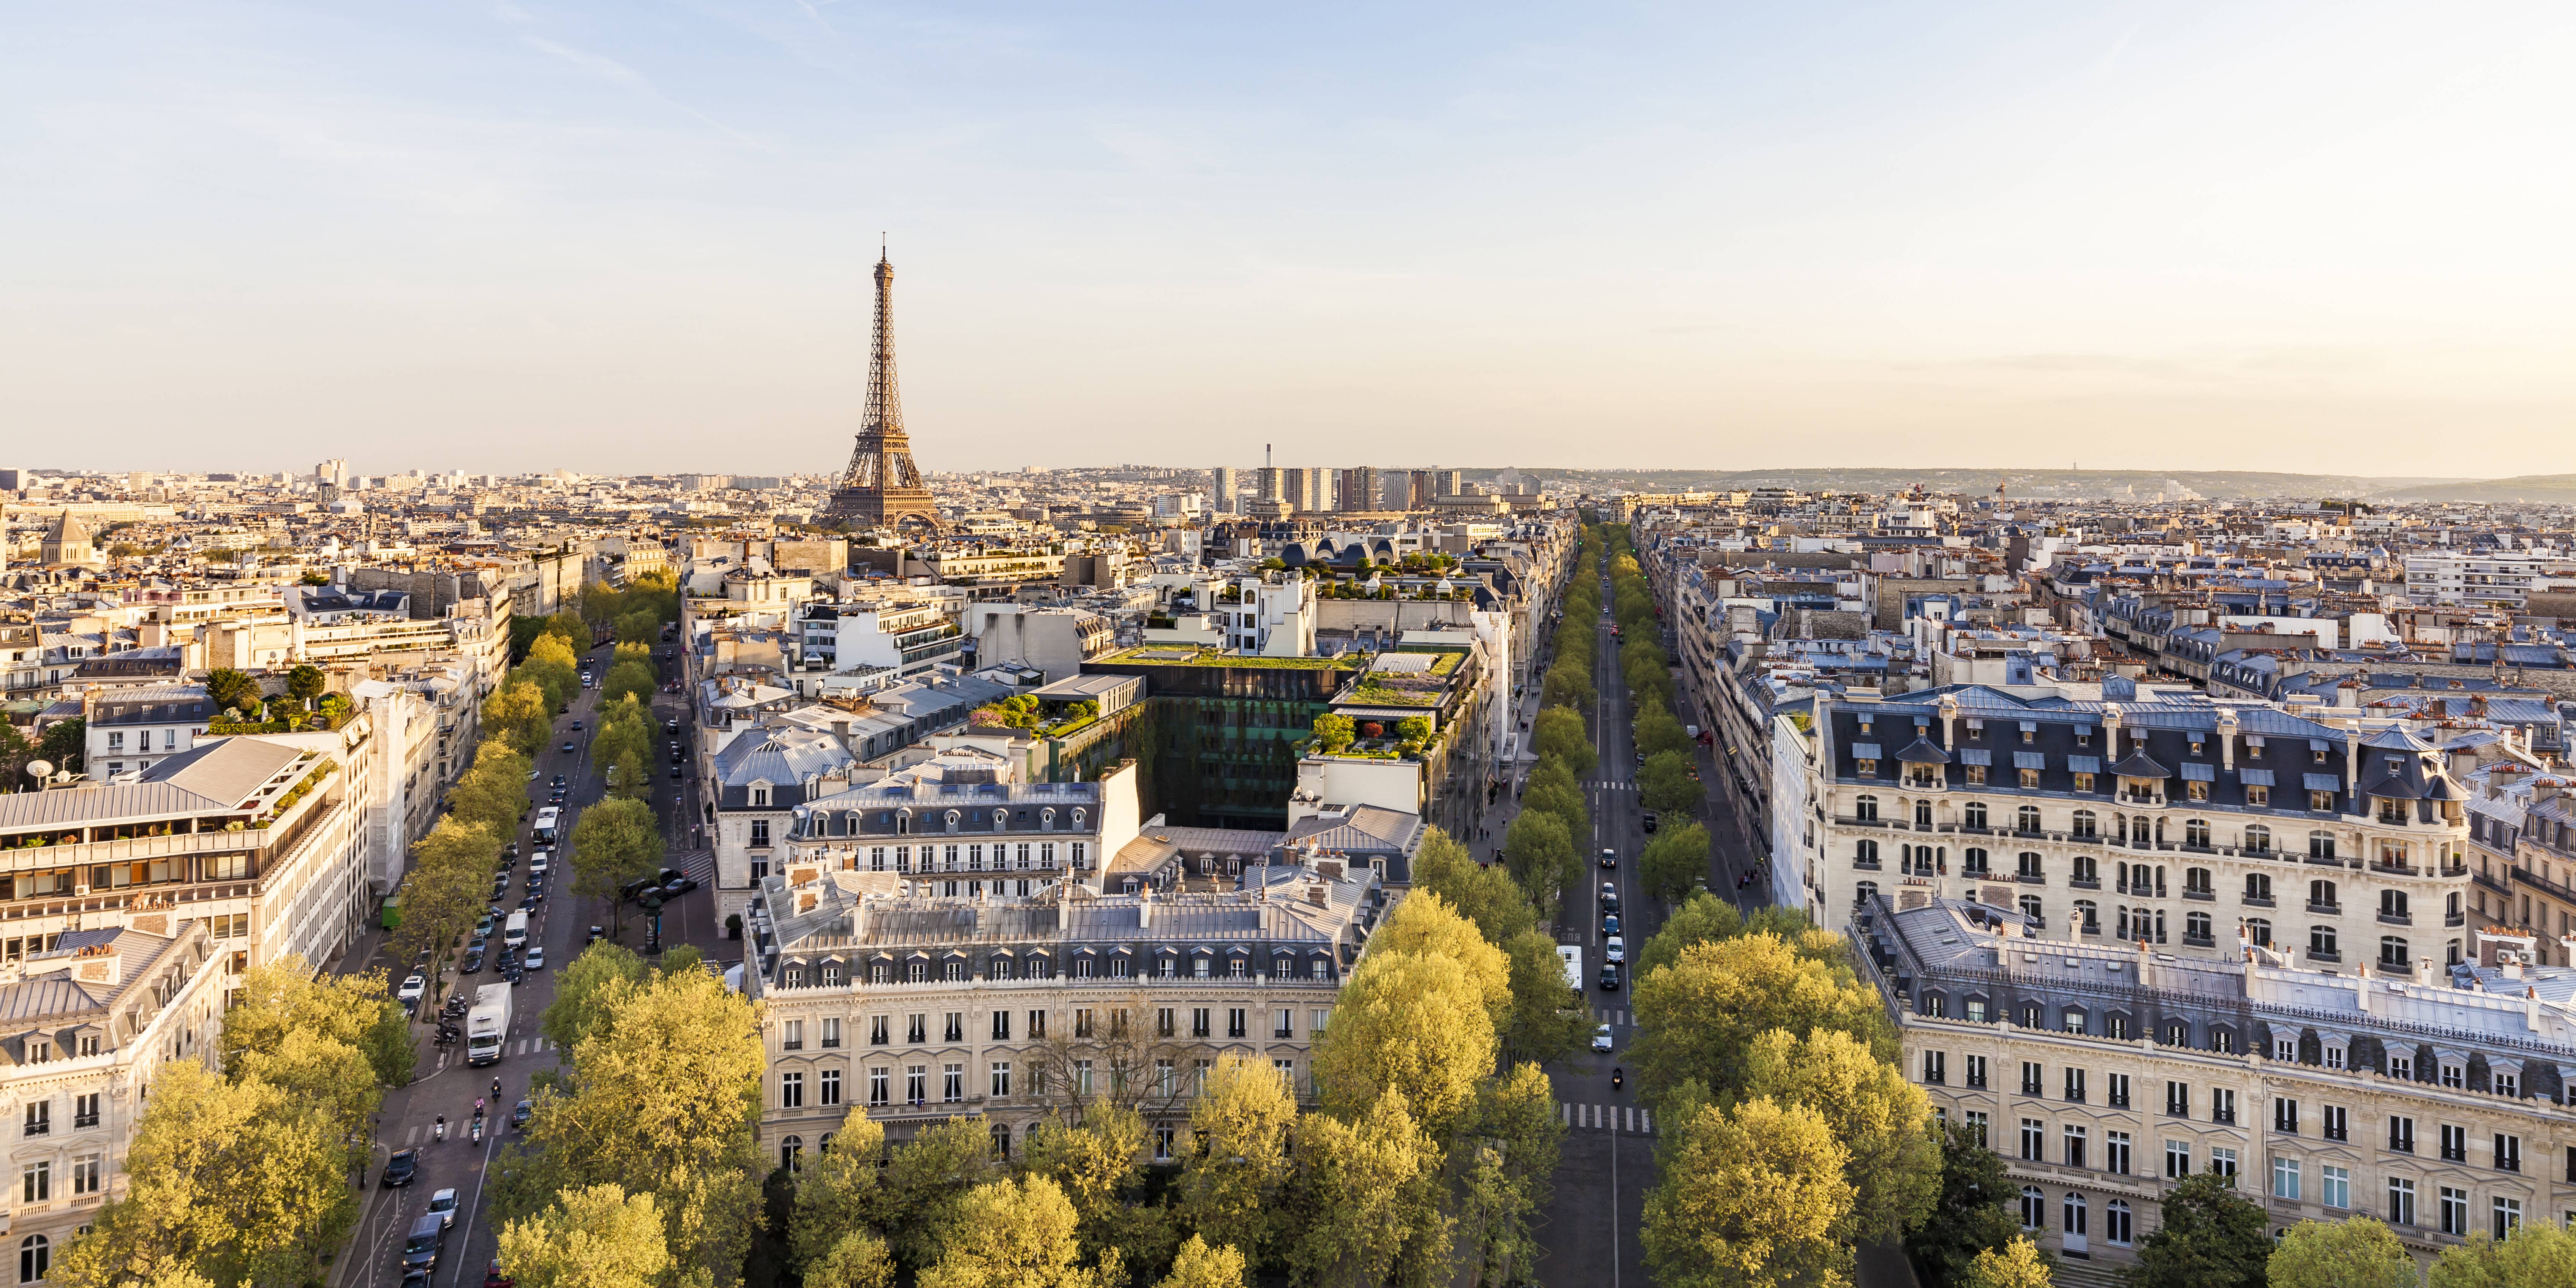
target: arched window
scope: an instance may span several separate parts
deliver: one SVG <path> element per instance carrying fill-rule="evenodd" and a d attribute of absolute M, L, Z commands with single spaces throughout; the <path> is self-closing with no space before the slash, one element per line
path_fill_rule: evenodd
<path fill-rule="evenodd" d="M 2036 1186 L 2023 1186 L 2020 1195 L 2020 1218 L 2023 1228 L 2034 1230 L 2043 1228 L 2046 1218 L 2044 1193 Z"/>
<path fill-rule="evenodd" d="M 992 824 L 994 831 L 1007 830 L 1009 819 L 1009 810 L 996 808 L 992 813 Z"/>
<path fill-rule="evenodd" d="M 2185 931 L 2187 940 L 2207 945 L 2213 941 L 2213 921 L 2208 913 L 2197 911 L 2187 913 Z"/>
<path fill-rule="evenodd" d="M 1932 827 L 1933 813 L 1931 804 L 1928 800 L 1916 802 L 1913 809 L 1914 820 L 1917 827 L 1922 828 Z"/>
<path fill-rule="evenodd" d="M 2044 924 L 2044 914 L 2042 902 L 2039 896 L 2026 894 L 2019 897 L 2018 903 L 2020 912 L 2035 923 Z"/>
<path fill-rule="evenodd" d="M 1989 872 L 1989 856 L 1987 851 L 1980 847 L 1971 847 L 1963 850 L 1963 874 L 1971 878 L 1987 876 Z"/>
<path fill-rule="evenodd" d="M 2308 899 L 2311 910 L 2329 913 L 2339 911 L 2336 884 L 2329 880 L 2313 880 L 2310 885 Z"/>
<path fill-rule="evenodd" d="M 780 1167 L 793 1173 L 801 1170 L 801 1155 L 803 1144 L 800 1136 L 791 1135 L 783 1138 L 780 1143 Z"/>
<path fill-rule="evenodd" d="M 895 830 L 898 835 L 909 834 L 912 829 L 912 813 L 908 808 L 897 812 L 895 816 Z"/>
<path fill-rule="evenodd" d="M 2063 1231 L 2070 1236 L 2081 1237 L 2087 1235 L 2087 1201 L 2084 1195 L 2078 1192 L 2070 1191 L 2065 1194 L 2062 1205 Z"/>
<path fill-rule="evenodd" d="M 2248 942 L 2260 947 L 2272 947 L 2272 925 L 2266 918 L 2248 918 L 2243 922 L 2244 932 Z"/>
<path fill-rule="evenodd" d="M 993 1152 L 993 1156 L 997 1159 L 1007 1161 L 1011 1155 L 1011 1127 L 1004 1123 L 995 1123 L 990 1129 Z"/>
<path fill-rule="evenodd" d="M 2214 896 L 2212 875 L 2209 869 L 2198 867 L 2186 868 L 2185 879 L 2185 896 L 2207 898 Z"/>
<path fill-rule="evenodd" d="M 2309 951 L 2311 957 L 2327 960 L 2335 960 L 2339 958 L 2337 930 L 2330 926 L 2312 926 Z"/>
<path fill-rule="evenodd" d="M 2379 960 L 2381 966 L 2391 968 L 2406 968 L 2409 964 L 2409 947 L 2406 938 L 2391 935 L 2381 937 Z"/>
<path fill-rule="evenodd" d="M 1052 832 L 1054 828 L 1055 811 L 1051 806 L 1040 810 L 1040 831 L 1045 832 Z"/>
<path fill-rule="evenodd" d="M 2017 830 L 2026 833 L 2035 833 L 2041 831 L 2041 812 L 2038 807 L 2025 805 L 2017 810 Z"/>
<path fill-rule="evenodd" d="M 2077 900 L 2073 905 L 2077 922 L 2083 933 L 2093 935 L 2101 933 L 2098 905 L 2092 900 Z"/>
<path fill-rule="evenodd" d="M 1071 814 L 1071 826 L 1074 831 L 1084 831 L 1087 811 L 1082 808 L 1074 808 Z"/>
<path fill-rule="evenodd" d="M 2184 845 L 2205 849 L 2211 846 L 2211 831 L 2209 822 L 2204 819 L 2186 820 Z"/>
<path fill-rule="evenodd" d="M 2309 857 L 2327 859 L 2336 857 L 2336 848 L 2335 837 L 2332 832 L 2320 829 L 2311 831 L 2309 835 Z"/>
<path fill-rule="evenodd" d="M 2105 1240 L 2113 1244 L 2129 1245 L 2133 1238 L 2132 1212 L 2128 1202 L 2120 1199 L 2111 1199 L 2105 1205 Z"/>
<path fill-rule="evenodd" d="M 1878 869 L 1880 862 L 1878 842 L 1871 839 L 1863 839 L 1856 842 L 1855 849 L 1855 865 L 1868 870 Z"/>
<path fill-rule="evenodd" d="M 1876 821 L 1878 817 L 1878 797 L 1864 794 L 1855 798 L 1853 805 L 1855 819 L 1861 821 Z"/>
<path fill-rule="evenodd" d="M 2043 861 L 2041 853 L 2025 851 L 2020 853 L 2017 860 L 2017 872 L 2020 877 L 2033 880 L 2043 879 Z"/>
<path fill-rule="evenodd" d="M 2082 839 L 2098 839 L 2098 822 L 2095 813 L 2089 810 L 2079 810 L 2074 813 L 2072 821 L 2072 836 Z"/>
<path fill-rule="evenodd" d="M 2273 899 L 2271 879 L 2267 873 L 2248 873 L 2244 885 L 2244 900 L 2249 903 L 2268 907 Z"/>
<path fill-rule="evenodd" d="M 2402 890 L 2386 889 L 2381 892 L 2379 913 L 2382 918 L 2410 919 L 2410 906 L 2408 896 Z"/>
<path fill-rule="evenodd" d="M 1963 826 L 1974 829 L 1984 829 L 1988 826 L 1986 805 L 1981 802 L 1971 802 L 1963 807 Z"/>
<path fill-rule="evenodd" d="M 1866 904 L 1878 894 L 1878 888 L 1874 882 L 1864 881 L 1856 884 L 1855 891 L 1855 906 Z"/>
<path fill-rule="evenodd" d="M 2254 824 L 2245 827 L 2243 837 L 2243 847 L 2246 852 L 2259 855 L 2272 853 L 2272 835 L 2268 825 Z"/>
<path fill-rule="evenodd" d="M 19 1283 L 26 1284 L 41 1282 L 50 1275 L 50 1243 L 48 1237 L 41 1235 L 31 1235 L 22 1240 Z"/>

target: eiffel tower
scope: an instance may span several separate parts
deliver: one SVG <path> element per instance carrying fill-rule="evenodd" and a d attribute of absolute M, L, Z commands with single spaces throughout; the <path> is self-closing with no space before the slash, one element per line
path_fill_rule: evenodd
<path fill-rule="evenodd" d="M 902 421 L 896 374 L 891 308 L 892 267 L 881 248 L 881 261 L 875 266 L 876 308 L 865 421 L 857 436 L 851 463 L 829 500 L 824 519 L 857 528 L 915 525 L 936 529 L 939 525 L 935 501 L 913 460 Z"/>

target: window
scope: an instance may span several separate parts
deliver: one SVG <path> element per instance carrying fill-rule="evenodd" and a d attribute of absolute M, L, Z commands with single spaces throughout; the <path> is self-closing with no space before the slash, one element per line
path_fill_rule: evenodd
<path fill-rule="evenodd" d="M 2123 1073 L 2106 1074 L 2106 1100 L 2110 1106 L 2120 1108 L 2130 1107 L 2130 1075 Z"/>
<path fill-rule="evenodd" d="M 906 1099 L 908 1103 L 917 1106 L 927 1102 L 927 1065 L 915 1064 L 906 1067 L 907 1087 Z"/>
<path fill-rule="evenodd" d="M 890 1103 L 890 1069 L 886 1067 L 872 1067 L 869 1072 L 869 1105 L 873 1107 L 884 1106 Z"/>
<path fill-rule="evenodd" d="M 34 1100 L 25 1105 L 22 1134 L 31 1137 L 50 1133 L 50 1100 Z"/>
<path fill-rule="evenodd" d="M 26 1165 L 22 1171 L 22 1202 L 34 1203 L 50 1201 L 50 1162 L 41 1161 Z"/>
<path fill-rule="evenodd" d="M 790 1135 L 782 1138 L 780 1145 L 780 1168 L 793 1172 L 800 1170 L 801 1154 L 803 1142 L 799 1136 Z"/>
<path fill-rule="evenodd" d="M 2076 1125 L 2065 1125 L 2062 1130 L 2063 1160 L 2066 1166 L 2080 1168 L 2086 1165 L 2087 1128 Z"/>
<path fill-rule="evenodd" d="M 2208 1173 L 2232 1178 L 2238 1175 L 2238 1157 L 2234 1148 L 2214 1147 L 2210 1150 L 2211 1156 Z"/>
<path fill-rule="evenodd" d="M 1946 1052 L 1928 1051 L 1923 1052 L 1921 1082 L 1925 1085 L 1946 1085 Z"/>
<path fill-rule="evenodd" d="M 2385 968 L 2405 968 L 2409 961 L 2408 940 L 2398 936 L 2383 936 L 2380 941 L 2379 964 Z"/>
<path fill-rule="evenodd" d="M 961 1102 L 964 1098 L 964 1066 L 960 1063 L 948 1063 L 943 1065 L 943 1101 L 947 1103 Z"/>
<path fill-rule="evenodd" d="M 2388 1120 L 2388 1149 L 2395 1152 L 2408 1153 L 2415 1152 L 2414 1122 L 2410 1117 L 2392 1116 Z"/>
<path fill-rule="evenodd" d="M 2191 1147 L 2188 1142 L 2169 1140 L 2165 1142 L 2165 1174 L 2168 1179 L 2186 1179 L 2191 1173 L 2190 1157 Z"/>
<path fill-rule="evenodd" d="M 70 1166 L 72 1193 L 76 1196 L 95 1194 L 100 1192 L 102 1184 L 102 1157 L 96 1154 L 86 1154 L 74 1158 Z"/>
<path fill-rule="evenodd" d="M 1969 829 L 1983 830 L 1988 827 L 1987 806 L 1981 802 L 1971 802 L 1963 807 L 1963 825 Z M 1972 777 L 1971 782 L 1979 782 L 1981 778 Z"/>
<path fill-rule="evenodd" d="M 2415 1183 L 2410 1179 L 2391 1177 L 2388 1181 L 2388 1213 L 2387 1220 L 2389 1224 L 2411 1226 L 2416 1224 L 2415 1201 Z"/>
<path fill-rule="evenodd" d="M 2098 822 L 2093 810 L 2079 810 L 2074 813 L 2072 821 L 2072 836 L 2079 839 L 2092 839 L 2098 837 Z M 2078 790 L 2089 790 L 2089 786 L 2079 786 Z"/>
<path fill-rule="evenodd" d="M 748 843 L 751 848 L 766 848 L 770 846 L 770 832 L 769 819 L 755 819 L 750 822 L 750 838 Z M 766 789 L 755 789 L 755 793 L 758 798 L 754 804 L 766 804 Z"/>
<path fill-rule="evenodd" d="M 2021 1071 L 2020 1086 L 2021 1094 L 2028 1096 L 2037 1096 L 2043 1094 L 2044 1070 L 2040 1063 L 2025 1061 L 2020 1064 Z"/>
<path fill-rule="evenodd" d="M 2105 1131 L 2104 1170 L 2114 1175 L 2127 1175 L 2130 1169 L 2131 1138 L 2129 1133 L 2124 1131 Z"/>
<path fill-rule="evenodd" d="M 1969 1111 L 1964 1114 L 1964 1125 L 1981 1149 L 1989 1147 L 1988 1124 L 1988 1115 L 1980 1111 Z"/>
<path fill-rule="evenodd" d="M 2448 1124 L 2438 1126 L 2439 1156 L 2443 1161 L 2464 1162 L 2467 1158 L 2466 1128 Z"/>
<path fill-rule="evenodd" d="M 2299 1129 L 2299 1101 L 2285 1097 L 2274 1097 L 2274 1122 L 2273 1127 L 2276 1132 L 2295 1135 Z"/>
<path fill-rule="evenodd" d="M 2311 930 L 2309 952 L 2311 957 L 2332 960 L 2339 958 L 2337 932 L 2333 926 L 2313 926 Z"/>
<path fill-rule="evenodd" d="M 1192 1027 L 1191 1036 L 1198 1038 L 1212 1037 L 1211 1008 L 1201 1007 L 1192 1009 Z"/>
<path fill-rule="evenodd" d="M 31 1235 L 22 1240 L 19 1279 L 20 1284 L 30 1284 L 43 1281 L 48 1277 L 50 1269 L 50 1244 L 48 1238 L 42 1235 Z"/>
<path fill-rule="evenodd" d="M 2341 1142 L 2349 1140 L 2349 1113 L 2346 1107 L 2326 1105 L 2321 1107 L 2321 1133 L 2324 1139 Z"/>
<path fill-rule="evenodd" d="M 2020 1218 L 2023 1228 L 2034 1230 L 2042 1228 L 2046 1218 L 2044 1194 L 2035 1186 L 2026 1186 L 2021 1189 L 2020 1206 Z"/>
<path fill-rule="evenodd" d="M 1878 817 L 1878 799 L 1873 795 L 1861 795 L 1854 799 L 1854 819 L 1861 821 L 1876 821 Z M 1867 776 L 1875 772 L 1873 761 L 1862 761 L 1861 775 Z"/>
<path fill-rule="evenodd" d="M 100 1093 L 93 1092 L 75 1095 L 73 1099 L 74 1110 L 73 1127 L 77 1129 L 96 1128 L 100 1122 Z"/>
<path fill-rule="evenodd" d="M 2169 1115 L 2188 1118 L 2190 1110 L 2190 1089 L 2187 1083 L 2167 1081 L 2165 1111 Z"/>
<path fill-rule="evenodd" d="M 842 1045 L 841 1036 L 842 1022 L 838 1017 L 832 1017 L 821 1020 L 821 1031 L 820 1046 L 824 1049 L 837 1049 Z"/>
<path fill-rule="evenodd" d="M 2350 1209 L 2350 1177 L 2348 1168 L 2332 1165 L 2325 1165 L 2320 1167 L 2320 1200 L 2327 1208 Z"/>
<path fill-rule="evenodd" d="M 1026 1029 L 1028 1037 L 1033 1040 L 1043 1040 L 1046 1036 L 1046 1022 L 1047 1012 L 1042 1009 L 1033 1009 L 1027 1012 L 1027 1022 Z"/>
<path fill-rule="evenodd" d="M 782 1108 L 801 1108 L 803 1103 L 803 1074 L 795 1072 L 781 1074 L 780 1096 L 779 1103 Z"/>
<path fill-rule="evenodd" d="M 2439 1231 L 2444 1234 L 2465 1236 L 2468 1232 L 2469 1216 L 2468 1192 L 2462 1189 L 2445 1186 L 2438 1189 Z"/>
<path fill-rule="evenodd" d="M 2522 1224 L 2522 1205 L 2519 1199 L 2497 1196 L 2492 1199 L 2492 1216 L 2490 1233 L 2493 1239 L 2499 1242 L 2506 1240 Z"/>
<path fill-rule="evenodd" d="M 2243 849 L 2249 853 L 2258 855 L 2270 853 L 2272 848 L 2271 830 L 2266 825 L 2254 824 L 2245 827 L 2243 837 Z"/>
<path fill-rule="evenodd" d="M 2213 1088 L 2211 1092 L 2211 1121 L 2219 1123 L 2234 1123 L 2236 1119 L 2236 1093 L 2233 1089 Z"/>
<path fill-rule="evenodd" d="M 819 1075 L 819 1095 L 818 1104 L 822 1106 L 838 1106 L 841 1102 L 841 1092 L 842 1072 L 837 1069 L 825 1069 Z"/>
<path fill-rule="evenodd" d="M 2070 1191 L 2065 1194 L 2062 1205 L 2063 1230 L 2068 1236 L 2085 1236 L 2087 1224 L 2087 1201 L 2081 1193 Z"/>
<path fill-rule="evenodd" d="M 2024 1160 L 2044 1161 L 2044 1146 L 2045 1124 L 2041 1119 L 2020 1119 L 2019 1157 Z"/>
<path fill-rule="evenodd" d="M 2070 1067 L 2064 1070 L 2064 1099 L 2071 1103 L 2082 1103 L 2086 1100 L 2087 1084 L 2086 1070 Z M 2068 1031 L 2081 1032 L 2081 1018 L 2079 1014 Z"/>
<path fill-rule="evenodd" d="M 803 1037 L 804 1025 L 803 1020 L 788 1020 L 783 1022 L 782 1031 L 782 1049 L 789 1051 L 801 1050 L 804 1045 Z"/>
<path fill-rule="evenodd" d="M 2104 1237 L 2107 1242 L 2117 1245 L 2129 1245 L 2133 1239 L 2132 1211 L 2126 1200 L 2112 1199 L 2106 1203 L 2104 1215 Z"/>
<path fill-rule="evenodd" d="M 2016 830 L 2025 833 L 2036 833 L 2042 830 L 2041 812 L 2037 807 L 2024 805 L 2017 810 Z"/>
<path fill-rule="evenodd" d="M 1987 1059 L 1984 1055 L 1970 1054 L 1965 1057 L 1965 1086 L 1972 1088 L 1983 1088 L 1987 1086 Z"/>
<path fill-rule="evenodd" d="M 2493 1138 L 2493 1165 L 2499 1170 L 2511 1172 L 2521 1172 L 2521 1144 L 2519 1136 L 2496 1134 Z"/>
<path fill-rule="evenodd" d="M 889 1045 L 890 1016 L 877 1015 L 869 1017 L 870 1031 L 869 1043 L 873 1046 Z"/>
<path fill-rule="evenodd" d="M 964 1029 L 962 1021 L 963 1012 L 944 1012 L 944 1041 L 948 1043 L 962 1042 Z"/>
<path fill-rule="evenodd" d="M 1007 1061 L 996 1061 L 990 1065 L 990 1096 L 997 1098 L 1004 1098 L 1011 1095 L 1011 1063 Z"/>
<path fill-rule="evenodd" d="M 2276 1156 L 2273 1161 L 2272 1192 L 2273 1197 L 2297 1202 L 2301 1196 L 2301 1161 L 2294 1158 Z"/>

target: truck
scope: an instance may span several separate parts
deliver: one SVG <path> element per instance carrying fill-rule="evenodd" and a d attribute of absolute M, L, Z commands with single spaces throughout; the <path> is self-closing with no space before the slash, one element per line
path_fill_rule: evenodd
<path fill-rule="evenodd" d="M 479 1066 L 494 1064 L 501 1058 L 512 1018 L 512 988 L 506 983 L 481 985 L 466 1018 L 466 1045 L 469 1066 Z"/>
<path fill-rule="evenodd" d="M 1556 950 L 1563 963 L 1568 986 L 1580 993 L 1585 987 L 1583 974 L 1582 949 L 1580 945 L 1559 945 Z"/>

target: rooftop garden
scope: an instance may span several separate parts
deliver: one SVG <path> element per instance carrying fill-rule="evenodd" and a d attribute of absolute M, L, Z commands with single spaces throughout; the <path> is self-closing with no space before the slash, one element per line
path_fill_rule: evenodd
<path fill-rule="evenodd" d="M 1273 657 L 1230 653 L 1211 648 L 1191 648 L 1179 645 L 1145 645 L 1124 650 L 1101 658 L 1100 662 L 1187 666 L 1223 666 L 1310 670 L 1353 669 L 1357 663 L 1344 657 Z"/>
<path fill-rule="evenodd" d="M 267 700 L 264 709 L 256 712 L 236 707 L 225 712 L 229 718 L 210 719 L 206 731 L 209 736 L 285 733 L 303 731 L 337 731 L 356 715 L 355 705 L 344 695 L 333 693 L 320 698 L 312 710 L 305 710 L 301 701 L 283 696 Z"/>
<path fill-rule="evenodd" d="M 1397 760 L 1418 758 L 1439 735 L 1429 720 L 1417 716 L 1394 721 L 1358 720 L 1329 712 L 1315 719 L 1307 753 L 1350 758 Z"/>
<path fill-rule="evenodd" d="M 1376 662 L 1356 683 L 1345 700 L 1364 704 L 1430 707 L 1438 705 L 1465 654 L 1454 649 L 1436 652 L 1406 651 L 1378 655 Z"/>
<path fill-rule="evenodd" d="M 1032 694 L 1021 694 L 977 708 L 969 714 L 969 727 L 978 731 L 1005 728 L 1025 730 L 1037 737 L 1054 738 L 1066 736 L 1097 721 L 1101 714 L 1098 702 L 1089 700 L 1070 702 L 1046 702 Z"/>

